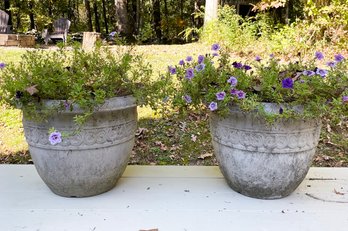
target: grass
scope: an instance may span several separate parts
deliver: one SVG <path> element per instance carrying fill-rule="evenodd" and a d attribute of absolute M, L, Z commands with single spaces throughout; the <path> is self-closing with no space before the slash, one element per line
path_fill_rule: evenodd
<path fill-rule="evenodd" d="M 170 112 L 162 117 L 147 107 L 138 108 L 139 119 L 138 128 L 136 136 L 136 144 L 131 155 L 130 164 L 159 165 L 216 165 L 217 163 L 213 153 L 208 126 L 208 118 L 206 114 L 193 113 L 182 116 L 175 112 Z M 27 150 L 27 145 L 24 139 L 21 121 L 21 114 L 19 110 L 6 108 L 2 106 L 0 114 L 0 163 L 31 163 L 30 157 Z M 320 166 L 348 166 L 348 125 L 347 121 L 342 121 L 343 124 L 328 128 L 327 121 L 324 121 L 321 138 L 313 165 Z M 189 55 L 195 57 L 209 51 L 209 47 L 198 44 L 187 44 L 183 45 L 160 45 L 138 46 L 135 48 L 137 52 L 144 53 L 145 58 L 151 63 L 157 77 L 166 70 L 168 65 L 172 65 L 177 64 L 179 60 L 184 58 Z M 20 55 L 24 53 L 24 49 L 12 48 L 0 48 L 2 54 L 2 62 L 15 62 L 19 60 Z"/>

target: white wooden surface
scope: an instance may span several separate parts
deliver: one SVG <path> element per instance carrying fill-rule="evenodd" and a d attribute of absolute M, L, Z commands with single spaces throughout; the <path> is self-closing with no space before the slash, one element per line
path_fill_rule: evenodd
<path fill-rule="evenodd" d="M 155 229 L 162 231 L 198 230 L 255 231 L 348 231 L 348 168 L 311 168 L 307 178 L 293 194 L 286 198 L 277 200 L 260 200 L 246 197 L 231 190 L 224 181 L 217 167 L 192 167 L 156 166 L 129 166 L 116 187 L 112 190 L 101 195 L 87 198 L 65 198 L 57 196 L 48 189 L 37 174 L 33 165 L 0 165 L 0 231 L 28 230 L 37 231 L 109 231 L 118 230 L 133 231 Z"/>

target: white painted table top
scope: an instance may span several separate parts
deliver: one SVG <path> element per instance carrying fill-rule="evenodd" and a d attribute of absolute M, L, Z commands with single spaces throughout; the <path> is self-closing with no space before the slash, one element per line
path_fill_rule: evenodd
<path fill-rule="evenodd" d="M 275 200 L 262 200 L 250 198 L 237 193 L 228 187 L 217 167 L 189 166 L 128 166 L 123 176 L 113 190 L 97 196 L 86 198 L 66 198 L 55 195 L 50 191 L 39 177 L 33 165 L 0 165 L 0 231 L 15 231 L 19 230 L 42 231 L 134 231 L 156 229 L 160 231 L 211 231 L 322 231 L 348 231 L 348 168 L 311 168 L 305 180 L 293 194 L 286 198 Z"/>

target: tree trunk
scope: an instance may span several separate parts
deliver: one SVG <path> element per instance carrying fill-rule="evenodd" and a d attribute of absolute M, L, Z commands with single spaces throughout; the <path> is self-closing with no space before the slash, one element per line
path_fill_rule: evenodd
<path fill-rule="evenodd" d="M 141 8 L 141 4 L 140 0 L 136 0 L 136 26 L 135 28 L 136 34 L 139 34 L 140 30 L 140 22 Z"/>
<path fill-rule="evenodd" d="M 8 25 L 12 25 L 12 15 L 10 10 L 9 10 L 11 6 L 10 5 L 10 0 L 5 0 L 4 2 L 5 12 L 9 14 L 9 16 Z"/>
<path fill-rule="evenodd" d="M 109 34 L 108 25 L 108 21 L 106 9 L 106 4 L 105 0 L 102 0 L 103 15 L 105 30 L 106 30 L 106 34 Z"/>
<path fill-rule="evenodd" d="M 90 1 L 88 0 L 83 1 L 85 2 L 85 5 L 87 16 L 88 31 L 92 32 L 93 31 L 92 18 L 91 10 L 90 5 Z"/>
<path fill-rule="evenodd" d="M 164 13 L 166 22 L 164 23 L 166 24 L 165 31 L 164 42 L 167 42 L 169 35 L 169 17 L 168 4 L 167 0 L 164 0 Z"/>
<path fill-rule="evenodd" d="M 210 21 L 216 19 L 218 19 L 217 18 L 218 0 L 206 0 L 205 5 L 205 9 L 204 24 L 206 24 Z"/>
<path fill-rule="evenodd" d="M 29 12 L 30 24 L 30 28 L 31 30 L 35 29 L 35 25 L 34 12 L 34 3 L 35 2 L 31 1 L 29 3 Z"/>
<path fill-rule="evenodd" d="M 129 38 L 130 36 L 131 38 L 130 31 L 128 21 L 128 15 L 127 4 L 127 0 L 115 0 L 116 14 L 116 18 L 117 22 L 116 26 L 117 30 L 120 34 L 125 36 Z"/>
<path fill-rule="evenodd" d="M 162 38 L 161 23 L 161 17 L 160 4 L 160 0 L 153 0 L 153 12 L 154 28 L 156 35 L 157 38 L 160 42 Z"/>
<path fill-rule="evenodd" d="M 100 24 L 99 20 L 98 7 L 97 2 L 98 1 L 94 0 L 93 5 L 94 14 L 95 18 L 95 24 L 96 32 L 100 32 Z"/>

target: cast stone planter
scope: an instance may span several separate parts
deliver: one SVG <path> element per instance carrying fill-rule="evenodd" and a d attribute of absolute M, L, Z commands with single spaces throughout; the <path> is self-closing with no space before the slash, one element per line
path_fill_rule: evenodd
<path fill-rule="evenodd" d="M 58 131 L 62 133 L 74 132 L 75 126 L 72 117 L 83 112 L 77 108 L 72 111 L 67 110 L 51 117 L 48 121 L 39 123 L 23 118 L 23 124 L 26 139 L 29 145 L 29 150 L 38 173 L 47 186 L 56 194 L 66 197 L 84 197 L 96 195 L 108 191 L 114 187 L 126 168 L 132 148 L 133 148 L 135 132 L 137 124 L 137 111 L 134 97 L 129 96 L 125 97 L 117 97 L 106 100 L 105 104 L 101 106 L 83 126 L 77 134 L 63 139 L 61 143 L 53 145 L 49 142 L 49 129 L 53 127 Z M 48 104 L 54 104 L 58 101 L 47 101 Z"/>
<path fill-rule="evenodd" d="M 244 195 L 255 198 L 266 199 L 275 199 L 285 197 L 292 193 L 304 179 L 310 167 L 319 139 L 321 124 L 319 120 L 309 120 L 295 119 L 279 120 L 270 125 L 262 118 L 253 113 L 243 113 L 237 107 L 232 107 L 230 114 L 226 117 L 220 117 L 215 113 L 211 113 L 210 124 L 213 146 L 220 168 L 227 182 L 232 189 Z M 266 109 L 279 114 L 279 106 L 272 104 L 267 104 Z"/>

